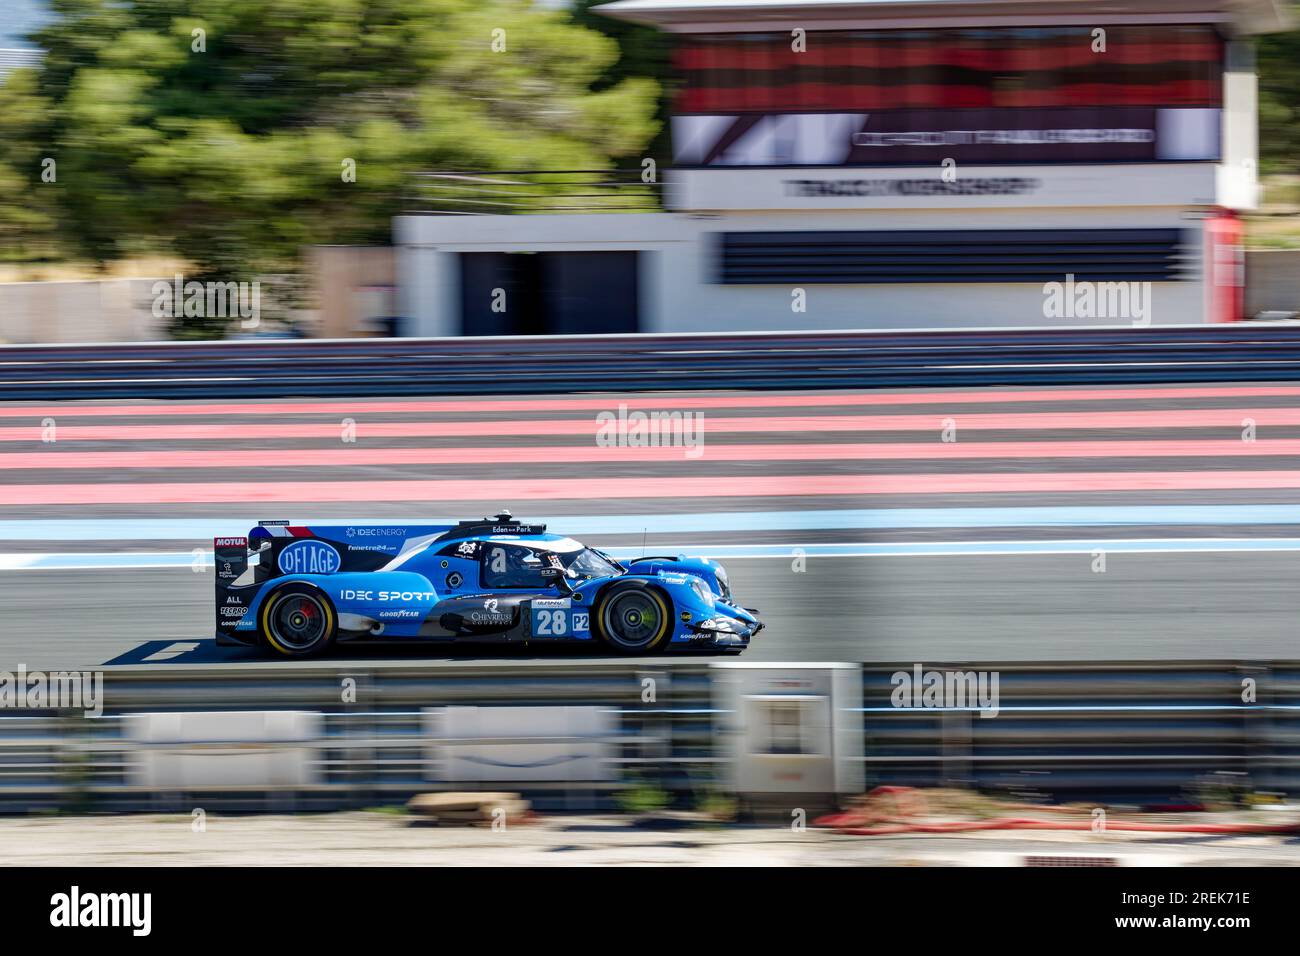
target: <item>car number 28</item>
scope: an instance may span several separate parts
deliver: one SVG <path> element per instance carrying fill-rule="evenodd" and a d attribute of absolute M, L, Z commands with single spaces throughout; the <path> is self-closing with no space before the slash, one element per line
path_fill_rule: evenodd
<path fill-rule="evenodd" d="M 564 637 L 574 633 L 588 630 L 588 614 L 584 612 L 570 612 L 564 609 L 536 609 L 533 613 L 533 636 L 538 637 Z"/>

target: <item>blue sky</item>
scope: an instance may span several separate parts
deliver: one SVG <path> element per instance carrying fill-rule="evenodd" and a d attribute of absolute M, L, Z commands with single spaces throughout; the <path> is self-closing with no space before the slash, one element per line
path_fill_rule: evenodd
<path fill-rule="evenodd" d="M 0 19 L 0 48 L 8 48 L 31 45 L 21 39 L 23 35 L 38 27 L 45 16 L 45 5 L 43 0 L 0 0 L 0 7 L 4 7 L 4 15 Z"/>

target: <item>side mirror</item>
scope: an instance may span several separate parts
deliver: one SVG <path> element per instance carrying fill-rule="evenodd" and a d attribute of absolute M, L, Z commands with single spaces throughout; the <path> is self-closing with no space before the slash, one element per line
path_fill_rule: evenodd
<path fill-rule="evenodd" d="M 564 594 L 572 593 L 572 589 L 569 584 L 567 571 L 561 568 L 553 567 L 548 567 L 540 570 L 541 577 Z"/>

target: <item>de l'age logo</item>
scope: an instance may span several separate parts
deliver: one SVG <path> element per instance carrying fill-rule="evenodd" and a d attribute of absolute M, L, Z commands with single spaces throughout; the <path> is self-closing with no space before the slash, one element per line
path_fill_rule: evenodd
<path fill-rule="evenodd" d="M 341 564 L 341 558 L 337 550 L 326 542 L 312 539 L 301 539 L 288 545 L 279 553 L 278 564 L 282 573 L 289 574 L 327 574 L 336 572 Z"/>

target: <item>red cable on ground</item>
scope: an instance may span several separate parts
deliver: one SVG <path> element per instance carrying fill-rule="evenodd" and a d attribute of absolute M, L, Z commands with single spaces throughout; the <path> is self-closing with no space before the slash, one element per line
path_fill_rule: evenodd
<path fill-rule="evenodd" d="M 868 794 L 864 803 L 893 804 L 894 813 L 883 812 L 868 806 L 822 817 L 813 822 L 815 826 L 832 828 L 843 834 L 869 836 L 909 833 L 951 833 L 998 830 L 1038 830 L 1085 831 L 1095 829 L 1092 820 L 1047 820 L 1031 818 L 1008 817 L 974 821 L 923 822 L 909 819 L 925 801 L 922 793 L 907 787 L 878 787 Z M 1098 832 L 1112 831 L 1250 835 L 1300 833 L 1300 823 L 1271 824 L 1251 823 L 1147 823 L 1107 820 Z"/>
<path fill-rule="evenodd" d="M 870 827 L 847 827 L 825 822 L 828 818 L 821 818 L 814 825 L 832 827 L 842 834 L 869 836 L 908 833 L 945 833 L 996 830 L 1035 830 L 1084 831 L 1093 829 L 1091 821 L 1051 821 L 1023 818 L 1003 818 L 980 821 L 955 821 L 932 823 L 904 823 Z M 1178 824 L 1138 823 L 1118 821 L 1106 823 L 1101 831 L 1172 832 L 1195 834 L 1277 834 L 1300 833 L 1300 824 Z"/>

